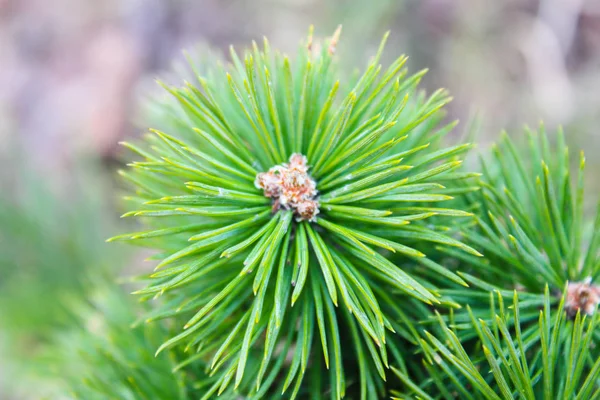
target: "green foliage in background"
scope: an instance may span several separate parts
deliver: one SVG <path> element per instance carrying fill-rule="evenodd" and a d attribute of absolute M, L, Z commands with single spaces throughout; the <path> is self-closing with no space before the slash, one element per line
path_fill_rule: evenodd
<path fill-rule="evenodd" d="M 3 192 L 0 198 L 0 348 L 2 377 L 7 382 L 0 382 L 0 391 L 16 390 L 38 396 L 51 390 L 56 386 L 57 376 L 47 374 L 45 364 L 39 360 L 47 348 L 54 345 L 57 332 L 77 325 L 79 320 L 74 308 L 86 301 L 101 281 L 114 283 L 116 268 L 126 259 L 124 249 L 116 249 L 103 242 L 105 237 L 116 231 L 107 194 L 108 183 L 95 160 L 72 162 L 73 169 L 65 175 L 65 182 L 49 178 L 21 147 L 12 147 L 13 155 L 1 163 L 10 167 L 11 174 L 0 177 Z M 33 378 L 35 385 L 29 384 Z"/>
<path fill-rule="evenodd" d="M 17 347 L 22 340 L 26 350 L 35 348 L 36 344 L 46 341 L 55 328 L 69 324 L 74 320 L 69 304 L 85 298 L 89 286 L 95 279 L 106 278 L 122 256 L 122 252 L 112 251 L 103 241 L 103 237 L 114 232 L 111 219 L 106 217 L 108 206 L 104 193 L 107 184 L 90 163 L 76 163 L 71 185 L 67 187 L 41 179 L 25 157 L 18 160 L 11 161 L 13 175 L 11 182 L 7 176 L 2 183 L 6 190 L 0 200 L 0 324 L 13 332 Z M 94 185 L 86 184 L 93 179 Z"/>
<path fill-rule="evenodd" d="M 147 399 L 151 398 L 166 399 L 191 399 L 192 387 L 186 387 L 186 383 L 198 381 L 192 370 L 187 371 L 187 375 L 175 370 L 177 363 L 172 353 L 165 353 L 155 358 L 154 351 L 168 333 L 167 328 L 159 324 L 150 324 L 132 325 L 141 311 L 138 306 L 122 290 L 116 290 L 105 284 L 99 286 L 88 295 L 88 301 L 73 305 L 72 311 L 78 321 L 69 328 L 58 332 L 55 336 L 53 345 L 46 348 L 41 357 L 41 362 L 48 367 L 46 372 L 49 376 L 58 377 L 65 384 L 58 388 L 77 399 Z"/>

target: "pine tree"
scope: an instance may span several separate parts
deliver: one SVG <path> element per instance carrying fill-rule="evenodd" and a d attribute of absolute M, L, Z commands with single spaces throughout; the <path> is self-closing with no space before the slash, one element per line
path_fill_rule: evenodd
<path fill-rule="evenodd" d="M 123 144 L 136 155 L 122 175 L 133 188 L 127 199 L 130 211 L 123 216 L 140 220 L 145 229 L 111 238 L 154 249 L 155 270 L 139 278 L 145 285 L 134 293 L 146 303 L 144 314 L 132 330 L 125 329 L 138 313 L 127 299 L 106 303 L 101 333 L 69 332 L 66 341 L 82 351 L 53 353 L 73 365 L 86 365 L 70 374 L 73 391 L 82 398 L 361 398 L 585 399 L 600 398 L 600 366 L 596 309 L 600 299 L 600 213 L 589 227 L 584 205 L 583 154 L 572 183 L 569 152 L 559 131 L 554 151 L 543 129 L 527 133 L 529 153 L 506 136 L 481 161 L 480 171 L 465 171 L 460 162 L 474 147 L 464 143 L 448 147 L 446 138 L 457 122 L 446 123 L 444 108 L 450 99 L 444 89 L 427 96 L 418 86 L 425 71 L 409 74 L 403 55 L 384 68 L 380 64 L 385 38 L 363 73 L 347 77 L 338 66 L 335 54 L 340 30 L 321 43 L 310 34 L 294 59 L 271 49 L 267 40 L 240 55 L 232 48 L 227 61 L 212 55 L 190 66 L 194 80 L 173 86 L 161 83 L 168 95 L 153 105 L 155 125 L 141 142 Z M 110 312 L 119 302 L 123 308 L 121 316 Z"/>

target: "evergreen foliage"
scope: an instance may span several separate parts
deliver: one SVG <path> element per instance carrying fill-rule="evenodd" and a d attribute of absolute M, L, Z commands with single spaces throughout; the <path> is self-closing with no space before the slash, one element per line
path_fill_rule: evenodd
<path fill-rule="evenodd" d="M 505 136 L 481 158 L 479 171 L 464 171 L 461 159 L 471 154 L 472 144 L 445 145 L 457 122 L 447 122 L 443 108 L 450 99 L 443 89 L 427 95 L 418 87 L 425 70 L 409 75 L 404 55 L 384 69 L 380 63 L 386 37 L 362 74 L 345 75 L 334 57 L 340 31 L 321 43 L 310 34 L 293 59 L 271 49 L 267 40 L 240 55 L 232 48 L 227 62 L 208 52 L 200 62 L 190 61 L 191 82 L 163 86 L 167 95 L 151 105 L 153 129 L 140 142 L 124 144 L 136 157 L 121 174 L 131 187 L 125 216 L 141 222 L 144 230 L 109 238 L 152 249 L 155 269 L 138 278 L 142 286 L 134 293 L 145 303 L 139 307 L 100 279 L 87 287 L 88 297 L 71 311 L 76 324 L 55 334 L 45 362 L 65 377 L 72 396 L 85 399 L 297 398 L 366 399 L 600 399 L 600 362 L 597 306 L 600 301 L 600 209 L 591 220 L 584 193 L 584 158 L 582 153 L 575 169 L 562 132 L 548 137 L 543 126 L 537 131 L 525 130 L 526 146 Z"/>
<path fill-rule="evenodd" d="M 597 329 L 598 315 L 587 316 L 578 311 L 573 321 L 566 320 L 564 309 L 566 295 L 562 296 L 557 307 L 552 302 L 548 290 L 543 297 L 543 307 L 531 318 L 522 316 L 520 311 L 526 301 L 520 302 L 515 290 L 511 310 L 504 306 L 503 295 L 497 292 L 498 303 L 498 310 L 493 306 L 489 315 L 491 322 L 476 319 L 473 312 L 467 309 L 471 324 L 469 328 L 475 333 L 482 354 L 469 347 L 465 348 L 459 337 L 459 323 L 452 320 L 448 326 L 442 317 L 438 319 L 444 333 L 436 337 L 426 332 L 427 340 L 422 340 L 421 344 L 425 358 L 422 363 L 429 374 L 420 385 L 414 384 L 407 375 L 395 369 L 395 373 L 408 386 L 407 394 L 395 394 L 400 398 L 433 399 L 437 398 L 492 399 L 596 399 L 600 394 L 597 383 L 600 376 L 600 359 L 594 345 L 598 333 Z"/>
<path fill-rule="evenodd" d="M 600 289 L 595 283 L 600 272 L 600 213 L 593 219 L 585 219 L 584 177 L 585 157 L 581 152 L 574 179 L 571 178 L 571 166 L 562 131 L 558 132 L 554 149 L 542 125 L 537 132 L 526 129 L 525 136 L 528 146 L 516 146 L 506 134 L 492 149 L 490 157 L 481 158 L 481 190 L 464 196 L 460 199 L 468 209 L 475 210 L 474 224 L 459 227 L 465 242 L 481 250 L 486 257 L 476 258 L 455 252 L 441 251 L 446 266 L 458 265 L 457 274 L 470 283 L 469 291 L 454 285 L 444 287 L 441 291 L 463 305 L 466 309 L 437 316 L 441 326 L 437 339 L 429 334 L 421 343 L 425 359 L 425 369 L 431 371 L 431 360 L 449 357 L 441 368 L 449 374 L 442 378 L 438 375 L 419 376 L 425 383 L 419 389 L 442 398 L 452 398 L 470 386 L 477 388 L 474 398 L 491 398 L 490 391 L 497 393 L 501 398 L 590 398 L 592 391 L 598 396 L 597 388 L 600 375 L 599 354 L 594 344 L 600 337 L 600 331 L 595 329 L 596 309 L 600 300 Z M 504 310 L 504 302 L 513 302 L 511 319 Z"/>
<path fill-rule="evenodd" d="M 113 237 L 160 249 L 156 271 L 148 276 L 149 286 L 136 292 L 146 298 L 164 298 L 150 319 L 175 317 L 183 330 L 160 346 L 159 351 L 182 343 L 190 349 L 190 358 L 210 360 L 210 371 L 221 378 L 205 397 L 231 386 L 249 395 L 266 391 L 271 399 L 281 395 L 297 397 L 308 366 L 322 381 L 311 378 L 311 393 L 333 392 L 333 398 L 342 398 L 348 385 L 365 397 L 383 396 L 388 363 L 404 365 L 404 343 L 387 342 L 390 332 L 410 342 L 416 342 L 415 323 L 431 304 L 451 304 L 427 278 L 439 274 L 464 286 L 464 280 L 425 256 L 423 243 L 437 243 L 479 257 L 479 252 L 444 233 L 443 227 L 427 222 L 431 216 L 464 217 L 470 213 L 442 207 L 450 197 L 442 182 L 471 177 L 455 170 L 462 164 L 456 157 L 470 148 L 467 144 L 441 149 L 439 141 L 455 124 L 442 125 L 440 109 L 449 99 L 443 90 L 427 97 L 416 88 L 422 73 L 408 75 L 404 65 L 407 57 L 400 57 L 383 73 L 379 62 L 384 42 L 362 76 L 350 80 L 340 79 L 333 57 L 337 34 L 320 49 L 311 41 L 301 46 L 294 68 L 288 58 L 270 50 L 266 39 L 262 51 L 256 45 L 241 58 L 232 50 L 232 64 L 209 71 L 184 88 L 165 86 L 173 98 L 170 108 L 172 115 L 168 132 L 154 131 L 142 145 L 126 144 L 143 158 L 122 175 L 135 184 L 137 209 L 125 215 L 145 218 L 151 230 Z M 316 184 L 319 213 L 312 219 L 284 207 L 283 194 L 274 204 L 257 181 L 257 176 L 276 166 L 271 179 L 287 180 L 287 161 L 296 154 L 306 156 L 310 175 Z M 348 376 L 343 364 L 358 363 L 359 377 Z M 289 351 L 294 355 L 288 366 L 282 362 Z"/>

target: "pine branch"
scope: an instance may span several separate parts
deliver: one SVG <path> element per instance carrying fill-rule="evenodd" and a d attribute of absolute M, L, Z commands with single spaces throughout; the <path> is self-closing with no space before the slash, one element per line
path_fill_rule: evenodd
<path fill-rule="evenodd" d="M 587 228 L 584 219 L 584 158 L 582 152 L 574 183 L 570 177 L 569 153 L 561 132 L 557 136 L 557 151 L 552 152 L 545 132 L 542 126 L 539 132 L 528 131 L 529 152 L 520 151 L 505 134 L 499 144 L 492 148 L 492 157 L 481 158 L 483 174 L 480 180 L 481 191 L 466 194 L 456 199 L 456 206 L 476 212 L 476 225 L 461 224 L 452 228 L 470 245 L 483 251 L 485 258 L 477 258 L 445 247 L 433 258 L 451 269 L 470 285 L 468 290 L 446 279 L 437 279 L 441 293 L 458 304 L 466 306 L 466 310 L 439 313 L 426 324 L 429 331 L 421 344 L 425 359 L 423 372 L 411 374 L 401 370 L 398 375 L 412 394 L 424 391 L 435 398 L 454 398 L 457 392 L 466 398 L 584 398 L 597 391 L 598 367 L 593 365 L 598 356 L 591 341 L 600 339 L 600 333 L 595 327 L 596 314 L 600 298 L 600 290 L 593 280 L 597 278 L 600 258 L 597 250 L 598 216 Z M 513 318 L 508 317 L 502 303 L 513 300 Z M 588 381 L 581 375 L 584 370 L 591 374 Z M 465 187 L 468 183 L 456 183 L 457 188 Z"/>
<path fill-rule="evenodd" d="M 506 308 L 503 303 L 503 295 L 497 292 L 498 312 L 492 311 L 488 317 L 489 322 L 477 318 L 469 308 L 468 313 L 477 336 L 479 353 L 461 343 L 456 326 L 449 325 L 438 315 L 438 320 L 443 334 L 436 337 L 426 332 L 427 338 L 421 341 L 424 359 L 422 363 L 430 375 L 420 386 L 414 383 L 407 374 L 394 368 L 395 373 L 408 389 L 404 394 L 396 393 L 397 398 L 416 397 L 426 399 L 442 398 L 499 399 L 523 398 L 528 399 L 581 399 L 598 398 L 597 382 L 600 378 L 600 359 L 593 345 L 598 319 L 598 314 L 589 316 L 578 311 L 573 320 L 566 320 L 564 310 L 567 295 L 563 295 L 555 310 L 549 292 L 547 288 L 543 300 L 543 307 L 531 323 L 520 314 L 522 307 L 518 293 L 514 291 L 512 307 Z"/>
<path fill-rule="evenodd" d="M 232 388 L 253 398 L 268 393 L 269 398 L 330 391 L 333 398 L 342 398 L 350 386 L 366 399 L 385 395 L 383 384 L 391 358 L 396 365 L 405 363 L 402 341 L 417 343 L 416 323 L 431 304 L 455 305 L 440 295 L 429 275 L 442 274 L 448 279 L 464 284 L 463 279 L 425 256 L 432 243 L 479 257 L 477 250 L 453 238 L 428 219 L 437 215 L 445 220 L 472 215 L 466 212 L 442 207 L 451 197 L 442 184 L 462 164 L 455 158 L 470 149 L 468 144 L 443 150 L 439 143 L 455 124 L 441 125 L 447 94 L 441 90 L 427 97 L 417 89 L 422 72 L 408 76 L 401 56 L 383 72 L 379 60 L 386 40 L 355 84 L 341 80 L 333 55 L 339 32 L 319 47 L 310 36 L 294 61 L 270 48 L 266 39 L 262 51 L 256 44 L 240 58 L 232 49 L 232 64 L 215 68 L 213 59 L 193 71 L 207 71 L 196 77 L 199 85 L 163 86 L 173 97 L 161 106 L 165 114 L 160 131 L 155 129 L 144 143 L 126 145 L 142 158 L 121 175 L 135 187 L 134 210 L 124 215 L 143 218 L 148 230 L 112 238 L 159 249 L 157 271 L 146 276 L 149 285 L 137 292 L 145 299 L 164 298 L 150 319 L 174 318 L 182 329 L 158 348 L 158 352 L 181 344 L 191 351 L 190 359 L 206 361 L 217 381 L 203 397 Z M 358 385 L 343 366 L 352 361 L 359 365 Z M 304 385 L 307 364 L 319 379 Z M 294 354 L 291 364 L 284 362 L 287 353 Z"/>

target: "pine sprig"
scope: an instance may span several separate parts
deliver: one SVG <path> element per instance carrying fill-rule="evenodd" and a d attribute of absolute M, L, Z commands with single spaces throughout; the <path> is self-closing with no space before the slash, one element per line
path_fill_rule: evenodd
<path fill-rule="evenodd" d="M 489 157 L 481 158 L 483 175 L 480 180 L 481 191 L 466 194 L 458 199 L 457 207 L 475 211 L 475 225 L 462 224 L 455 228 L 467 243 L 482 250 L 486 257 L 479 258 L 447 248 L 440 251 L 441 263 L 447 265 L 471 286 L 468 291 L 448 280 L 438 280 L 440 293 L 465 306 L 466 310 L 439 313 L 426 324 L 430 333 L 420 343 L 426 360 L 423 371 L 398 374 L 415 395 L 423 390 L 434 398 L 453 398 L 456 392 L 465 393 L 471 387 L 477 389 L 476 395 L 469 391 L 468 398 L 513 398 L 517 393 L 524 398 L 584 398 L 596 396 L 600 371 L 593 365 L 598 356 L 593 345 L 600 335 L 594 321 L 600 298 L 600 290 L 596 282 L 600 266 L 600 256 L 598 249 L 599 215 L 586 223 L 584 215 L 584 174 L 585 158 L 581 153 L 574 180 L 562 132 L 558 131 L 556 149 L 554 150 L 542 125 L 537 132 L 527 130 L 528 149 L 522 150 L 506 135 L 493 147 Z M 514 318 L 506 318 L 503 303 L 513 300 Z M 589 380 L 579 375 L 583 369 L 590 373 Z"/>
<path fill-rule="evenodd" d="M 477 318 L 469 308 L 468 314 L 477 337 L 481 358 L 477 358 L 471 348 L 464 346 L 455 327 L 438 318 L 442 333 L 437 337 L 426 332 L 427 338 L 421 341 L 424 356 L 423 363 L 429 375 L 419 387 L 406 374 L 394 368 L 395 373 L 406 385 L 408 389 L 404 394 L 396 393 L 397 398 L 411 398 L 416 397 L 424 399 L 444 398 L 495 399 L 587 399 L 598 398 L 600 393 L 597 382 L 600 378 L 600 359 L 593 345 L 594 333 L 597 329 L 598 315 L 589 316 L 578 311 L 571 322 L 565 316 L 566 294 L 562 296 L 555 310 L 551 302 L 550 294 L 547 288 L 543 297 L 543 307 L 531 323 L 519 313 L 523 307 L 515 290 L 511 308 L 504 307 L 504 295 L 497 293 L 498 307 L 493 309 L 488 318 L 489 322 Z"/>
<path fill-rule="evenodd" d="M 333 398 L 342 398 L 354 378 L 348 377 L 343 364 L 356 358 L 359 366 L 359 390 L 362 398 L 375 398 L 386 393 L 382 385 L 391 357 L 396 365 L 404 365 L 403 351 L 397 341 L 387 341 L 394 334 L 411 343 L 418 339 L 415 322 L 429 304 L 455 304 L 441 295 L 427 275 L 439 273 L 463 285 L 464 279 L 425 256 L 423 243 L 434 243 L 479 257 L 478 251 L 444 233 L 444 228 L 426 222 L 431 216 L 464 217 L 471 213 L 442 207 L 443 202 L 453 198 L 440 182 L 465 176 L 455 171 L 462 163 L 456 158 L 469 149 L 468 144 L 443 150 L 438 144 L 455 124 L 442 125 L 442 107 L 450 100 L 443 89 L 428 97 L 416 89 L 423 72 L 409 76 L 404 66 L 407 57 L 399 57 L 383 73 L 379 61 L 386 38 L 361 77 L 350 83 L 340 77 L 333 55 L 339 32 L 319 47 L 311 37 L 301 46 L 295 61 L 271 49 L 266 39 L 261 50 L 256 44 L 241 57 L 232 49 L 230 63 L 213 69 L 214 59 L 201 69 L 192 66 L 197 82 L 183 87 L 163 86 L 173 97 L 161 106 L 165 114 L 161 130 L 154 130 L 142 145 L 125 144 L 142 158 L 121 175 L 132 183 L 137 192 L 131 198 L 136 210 L 124 215 L 142 217 L 150 230 L 118 236 L 111 240 L 124 240 L 159 249 L 157 271 L 147 276 L 148 286 L 137 292 L 146 299 L 165 297 L 151 319 L 175 317 L 184 329 L 160 346 L 159 351 L 181 344 L 190 349 L 190 359 L 206 361 L 217 380 L 203 398 L 231 387 L 254 398 L 269 392 L 269 397 L 296 396 L 305 389 L 302 384 L 309 362 L 316 377 L 308 391 L 318 394 L 330 390 Z M 298 167 L 293 160 L 305 155 L 309 174 L 288 182 L 284 175 Z M 307 201 L 319 208 L 307 219 L 302 211 Z M 260 174 L 276 182 L 270 196 Z M 318 194 L 307 195 L 305 183 L 314 180 Z M 289 351 L 294 355 L 290 366 L 283 362 Z M 354 349 L 341 349 L 348 339 Z"/>
<path fill-rule="evenodd" d="M 483 176 L 480 183 L 482 190 L 461 197 L 465 209 L 477 210 L 476 225 L 468 229 L 460 228 L 465 242 L 482 250 L 486 258 L 474 258 L 467 254 L 443 250 L 446 255 L 461 261 L 459 275 L 471 284 L 484 290 L 511 290 L 515 288 L 527 293 L 541 295 L 546 285 L 559 297 L 568 281 L 572 283 L 569 287 L 587 282 L 593 291 L 600 272 L 600 211 L 591 219 L 586 219 L 584 211 L 584 177 L 585 157 L 581 152 L 573 179 L 569 155 L 562 132 L 558 131 L 556 149 L 552 150 L 543 126 L 536 132 L 527 130 L 528 151 L 520 151 L 508 136 L 504 135 L 500 143 L 492 148 L 490 157 L 482 160 Z M 475 297 L 485 298 L 473 290 L 454 300 L 472 305 Z M 578 310 L 569 310 L 574 315 Z"/>

